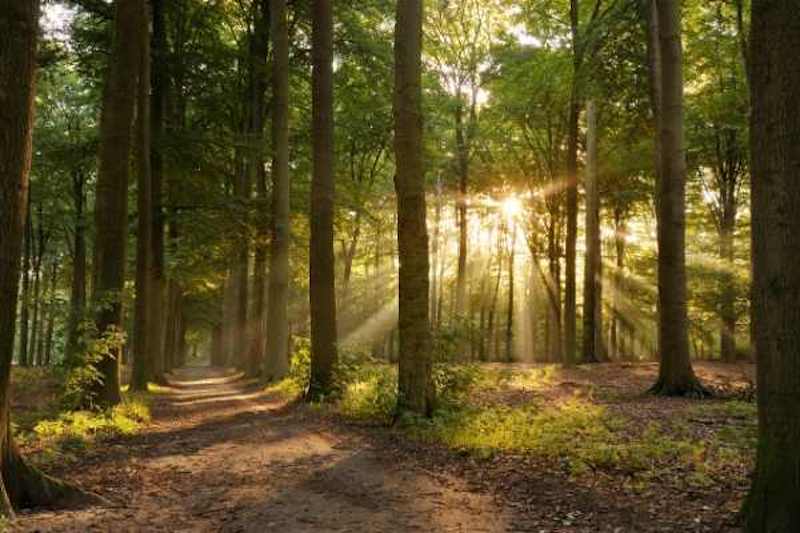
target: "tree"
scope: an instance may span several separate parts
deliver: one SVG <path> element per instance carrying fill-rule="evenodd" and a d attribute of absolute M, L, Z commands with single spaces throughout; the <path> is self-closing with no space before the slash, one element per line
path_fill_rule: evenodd
<path fill-rule="evenodd" d="M 100 337 L 122 330 L 122 293 L 124 282 L 127 229 L 127 191 L 132 141 L 132 130 L 140 61 L 141 33 L 146 28 L 142 25 L 144 9 L 143 0 L 116 0 L 113 41 L 104 90 L 100 124 L 99 168 L 97 181 L 95 219 L 96 229 L 94 305 L 96 330 Z M 87 402 L 104 406 L 120 403 L 119 376 L 119 346 L 108 353 L 103 354 L 95 365 L 100 377 L 87 392 Z"/>
<path fill-rule="evenodd" d="M 150 91 L 151 87 L 149 31 L 140 31 L 141 38 L 137 100 L 137 133 L 136 156 L 137 186 L 137 231 L 135 283 L 136 293 L 134 315 L 134 323 L 133 368 L 131 382 L 131 390 L 146 391 L 153 374 L 154 362 L 154 345 L 159 344 L 160 338 L 153 334 L 159 331 L 152 326 L 153 309 L 161 305 L 154 301 L 153 266 L 153 205 L 151 162 L 151 140 Z M 149 17 L 145 17 L 141 22 L 143 28 L 149 27 Z"/>
<path fill-rule="evenodd" d="M 23 233 L 25 225 L 31 155 L 34 103 L 39 2 L 35 0 L 1 0 L 0 5 L 0 110 L 0 130 L 9 134 L 0 135 L 0 299 L 4 303 L 0 308 L 0 516 L 13 517 L 14 510 L 27 506 L 44 506 L 65 505 L 82 499 L 85 495 L 76 489 L 47 476 L 28 464 L 21 456 L 11 433 L 9 388 L 16 319 L 15 315 L 18 292 Z"/>
<path fill-rule="evenodd" d="M 333 62 L 333 17 L 331 0 L 314 0 L 313 5 L 312 20 L 313 24 L 312 33 L 313 87 L 312 94 L 313 118 L 312 130 L 313 154 L 313 169 L 311 199 L 310 272 L 309 287 L 311 334 L 311 370 L 307 399 L 315 400 L 331 392 L 333 385 L 333 370 L 337 357 L 337 334 L 333 228 L 334 212 L 334 181 Z"/>
<path fill-rule="evenodd" d="M 751 11 L 750 57 L 751 81 L 750 149 L 752 156 L 752 247 L 755 346 L 757 358 L 757 390 L 759 425 L 759 440 L 755 474 L 745 509 L 747 533 L 800 531 L 800 450 L 797 445 L 800 435 L 800 332 L 797 325 L 800 320 L 800 271 L 797 267 L 797 254 L 800 246 L 800 118 L 796 106 L 800 93 L 800 19 L 797 15 L 797 3 L 792 0 L 753 0 Z"/>
<path fill-rule="evenodd" d="M 659 378 L 650 390 L 655 394 L 673 396 L 705 396 L 709 393 L 700 383 L 694 373 L 689 356 L 685 248 L 685 192 L 686 170 L 684 139 L 683 85 L 680 4 L 678 0 L 654 0 L 650 9 L 657 8 L 651 15 L 657 22 L 650 31 L 657 32 L 658 82 L 660 86 L 653 91 L 660 99 L 655 102 L 657 130 L 657 189 L 656 193 L 658 248 L 658 346 L 660 357 Z"/>
<path fill-rule="evenodd" d="M 165 10 L 164 0 L 150 0 L 152 10 L 151 61 L 152 84 L 150 109 L 151 127 L 150 135 L 151 197 L 150 206 L 152 210 L 151 222 L 152 226 L 150 243 L 151 247 L 151 296 L 153 304 L 151 308 L 151 318 L 148 335 L 152 338 L 151 347 L 151 380 L 162 385 L 166 382 L 164 358 L 164 330 L 165 278 L 163 186 L 164 168 L 165 117 L 167 90 L 169 79 L 167 49 Z"/>
<path fill-rule="evenodd" d="M 586 241 L 584 276 L 583 348 L 583 362 L 598 362 L 603 358 L 602 339 L 602 291 L 600 217 L 600 201 L 598 184 L 597 114 L 596 104 L 590 99 L 587 103 L 587 162 L 585 176 L 586 204 L 586 221 L 585 225 Z"/>
<path fill-rule="evenodd" d="M 421 69 L 423 0 L 398 0 L 395 30 L 395 76 L 394 103 L 395 139 L 394 143 L 396 167 L 395 185 L 397 198 L 399 269 L 399 370 L 398 413 L 408 411 L 422 415 L 430 415 L 433 409 L 434 391 L 431 379 L 431 336 L 429 320 L 429 266 L 423 156 L 422 150 Z"/>
<path fill-rule="evenodd" d="M 288 117 L 289 111 L 289 45 L 286 0 L 270 0 L 270 31 L 273 43 L 272 88 L 273 92 L 272 127 L 273 158 L 272 167 L 272 238 L 271 242 L 268 302 L 268 324 L 265 372 L 266 379 L 282 379 L 288 371 L 288 315 L 290 222 L 289 139 Z"/>
<path fill-rule="evenodd" d="M 250 140 L 248 169 L 251 180 L 255 182 L 257 193 L 262 206 L 266 206 L 268 197 L 264 159 L 264 127 L 266 111 L 266 93 L 268 86 L 267 72 L 268 66 L 270 18 L 268 0 L 258 0 L 252 4 L 253 29 L 249 37 L 248 101 L 249 105 L 249 136 Z M 257 226 L 254 247 L 253 300 L 251 317 L 252 329 L 249 350 L 245 369 L 248 376 L 255 377 L 260 374 L 265 351 L 266 276 L 269 230 L 267 213 L 261 213 L 256 219 Z"/>

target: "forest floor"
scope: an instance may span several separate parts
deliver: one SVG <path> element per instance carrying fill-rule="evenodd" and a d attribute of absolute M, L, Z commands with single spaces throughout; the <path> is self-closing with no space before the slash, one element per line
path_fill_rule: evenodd
<path fill-rule="evenodd" d="M 750 464 L 741 458 L 750 452 L 734 453 L 741 438 L 752 438 L 752 413 L 736 399 L 706 401 L 655 398 L 641 394 L 657 371 L 653 364 L 606 364 L 552 372 L 535 365 L 490 365 L 485 368 L 495 385 L 476 389 L 470 400 L 474 406 L 501 406 L 503 414 L 532 403 L 543 408 L 576 398 L 602 409 L 625 427 L 608 426 L 618 433 L 577 433 L 596 449 L 595 439 L 617 439 L 617 434 L 650 435 L 652 422 L 664 424 L 670 436 L 663 445 L 660 434 L 602 449 L 614 458 L 580 457 L 584 468 L 576 469 L 569 454 L 555 458 L 539 450 L 506 449 L 477 452 L 458 440 L 430 439 L 430 435 L 349 422 L 331 411 L 299 405 L 223 369 L 189 368 L 177 371 L 170 386 L 153 395 L 153 421 L 136 434 L 110 437 L 77 455 L 68 464 L 49 464 L 46 469 L 104 497 L 109 504 L 79 510 L 22 512 L 13 527 L 18 531 L 238 531 L 310 532 L 314 531 L 437 532 L 724 532 L 738 531 L 736 515 L 747 487 Z M 732 398 L 751 395 L 752 366 L 697 364 L 698 375 L 722 395 Z M 580 450 L 580 441 L 565 444 Z"/>

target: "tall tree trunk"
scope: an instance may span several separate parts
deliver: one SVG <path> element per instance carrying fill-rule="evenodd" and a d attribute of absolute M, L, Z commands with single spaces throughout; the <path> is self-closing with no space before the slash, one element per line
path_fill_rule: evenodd
<path fill-rule="evenodd" d="M 13 439 L 10 423 L 10 376 L 14 341 L 22 243 L 26 217 L 29 173 L 31 162 L 31 135 L 33 123 L 39 2 L 35 0 L 0 0 L 0 110 L 0 131 L 5 132 L 0 137 L 0 299 L 3 303 L 0 307 L 0 516 L 13 518 L 14 509 L 31 506 L 53 506 L 74 503 L 82 499 L 83 493 L 45 475 L 24 461 Z"/>
<path fill-rule="evenodd" d="M 612 311 L 611 317 L 610 340 L 610 357 L 620 358 L 624 353 L 624 335 L 622 329 L 622 298 L 624 289 L 623 285 L 624 275 L 625 241 L 625 228 L 624 215 L 621 209 L 617 208 L 614 211 L 615 234 L 614 239 L 616 258 L 616 267 L 613 278 Z"/>
<path fill-rule="evenodd" d="M 566 169 L 567 173 L 566 196 L 566 225 L 565 262 L 564 329 L 564 363 L 570 365 L 575 361 L 577 344 L 576 335 L 576 256 L 578 201 L 577 183 L 578 179 L 578 145 L 580 105 L 578 92 L 579 86 L 578 78 L 581 62 L 579 39 L 579 0 L 570 0 L 570 19 L 573 67 L 573 77 L 571 87 L 568 121 L 568 133 Z"/>
<path fill-rule="evenodd" d="M 163 190 L 165 162 L 163 147 L 165 141 L 166 113 L 166 104 L 169 80 L 168 59 L 168 48 L 166 34 L 165 5 L 164 0 L 149 0 L 152 7 L 151 62 L 151 97 L 150 109 L 151 126 L 150 147 L 151 169 L 151 198 L 150 206 L 152 211 L 151 222 L 151 269 L 150 286 L 152 303 L 148 334 L 151 339 L 151 378 L 155 383 L 166 384 L 163 347 L 165 331 L 164 326 L 165 291 L 164 214 L 163 200 L 164 194 Z"/>
<path fill-rule="evenodd" d="M 709 394 L 695 376 L 690 360 L 688 336 L 687 297 L 685 255 L 685 190 L 686 168 L 684 141 L 682 55 L 680 5 L 679 0 L 657 0 L 658 44 L 661 61 L 661 92 L 657 120 L 660 143 L 660 165 L 657 190 L 658 232 L 658 348 L 660 357 L 659 378 L 651 389 L 652 394 L 673 395 L 705 396 Z"/>
<path fill-rule="evenodd" d="M 127 193 L 134 113 L 141 44 L 143 0 L 118 0 L 115 4 L 114 33 L 106 83 L 104 90 L 100 126 L 99 168 L 97 180 L 95 217 L 97 229 L 94 266 L 96 271 L 96 282 L 93 293 L 96 329 L 99 336 L 122 330 L 122 293 L 124 282 L 127 229 Z M 87 402 L 105 406 L 114 405 L 120 402 L 119 365 L 120 348 L 114 348 L 111 353 L 105 354 L 95 366 L 101 378 L 87 392 Z"/>
<path fill-rule="evenodd" d="M 752 0 L 751 54 L 751 79 L 750 152 L 752 156 L 752 253 L 759 434 L 755 476 L 745 508 L 747 533 L 800 531 L 800 424 L 800 305 L 800 269 L 797 264 L 800 241 L 800 115 L 796 110 L 800 94 L 800 21 L 795 0 Z"/>
<path fill-rule="evenodd" d="M 26 212 L 24 228 L 24 253 L 22 263 L 22 291 L 20 309 L 20 336 L 18 361 L 20 366 L 27 367 L 30 363 L 29 329 L 30 323 L 29 319 L 30 299 L 30 283 L 31 261 L 33 237 L 30 203 L 29 197 L 26 198 Z"/>
<path fill-rule="evenodd" d="M 395 77 L 393 110 L 395 129 L 394 145 L 396 166 L 395 187 L 397 196 L 399 269 L 399 367 L 398 413 L 408 411 L 422 415 L 431 415 L 434 404 L 434 390 L 432 381 L 431 338 L 429 319 L 429 265 L 423 157 L 423 119 L 421 107 L 421 67 L 423 2 L 419 0 L 398 0 L 397 5 L 395 33 Z"/>
<path fill-rule="evenodd" d="M 459 91 L 458 96 L 458 103 L 455 114 L 456 146 L 459 184 L 457 200 L 457 218 L 459 230 L 458 262 L 456 284 L 455 308 L 454 315 L 458 318 L 463 312 L 466 300 L 468 239 L 467 198 L 469 170 L 469 155 L 464 130 L 464 105 Z"/>
<path fill-rule="evenodd" d="M 514 354 L 513 345 L 514 309 L 514 298 L 515 278 L 514 273 L 516 249 L 516 226 L 514 222 L 510 222 L 511 241 L 508 260 L 508 269 L 509 281 L 507 309 L 506 334 L 506 360 L 512 363 Z"/>
<path fill-rule="evenodd" d="M 734 231 L 735 219 L 724 220 L 720 228 L 720 257 L 724 264 L 724 269 L 720 276 L 720 351 L 721 359 L 726 362 L 735 362 L 736 358 L 736 290 L 734 272 Z"/>
<path fill-rule="evenodd" d="M 272 85 L 273 95 L 272 131 L 273 153 L 272 174 L 273 178 L 270 262 L 268 302 L 268 325 L 264 378 L 269 379 L 281 379 L 287 374 L 289 367 L 288 343 L 289 339 L 288 307 L 289 285 L 290 195 L 289 164 L 289 67 L 288 60 L 289 52 L 287 12 L 286 0 L 270 0 L 270 32 L 273 43 Z"/>
<path fill-rule="evenodd" d="M 44 254 L 44 233 L 42 230 L 43 219 L 42 214 L 42 203 L 38 204 L 36 212 L 38 225 L 33 233 L 36 235 L 33 246 L 33 317 L 31 320 L 31 336 L 28 357 L 28 362 L 33 366 L 39 366 L 40 362 L 38 349 L 39 345 L 39 335 L 41 327 L 39 323 L 39 312 L 41 300 L 42 257 Z"/>
<path fill-rule="evenodd" d="M 48 298 L 47 299 L 47 318 L 46 322 L 45 335 L 43 364 L 49 366 L 52 360 L 52 354 L 56 308 L 55 310 L 56 300 L 56 295 L 58 275 L 58 262 L 54 260 L 51 264 Z"/>
<path fill-rule="evenodd" d="M 150 151 L 151 146 L 150 131 L 151 126 L 150 105 L 151 76 L 150 39 L 149 31 L 141 31 L 141 37 L 137 102 L 137 139 L 136 160 L 137 182 L 137 234 L 135 288 L 136 294 L 135 301 L 133 333 L 133 366 L 130 386 L 133 391 L 146 391 L 152 376 L 153 362 L 153 348 L 159 341 L 153 335 L 154 329 L 151 324 L 153 308 L 161 306 L 152 300 L 154 295 L 152 283 L 153 275 L 153 224 L 152 220 L 153 210 L 152 202 L 153 198 Z M 144 28 L 149 28 L 149 17 L 145 16 L 142 22 Z"/>
<path fill-rule="evenodd" d="M 86 295 L 86 275 L 87 263 L 85 200 L 85 190 L 86 178 L 83 172 L 76 170 L 72 176 L 72 193 L 75 212 L 73 243 L 73 254 L 70 299 L 70 308 L 67 327 L 65 355 L 66 367 L 71 368 L 78 365 L 82 353 L 81 340 L 81 324 L 84 318 Z"/>
<path fill-rule="evenodd" d="M 551 214 L 548 230 L 548 256 L 549 262 L 547 279 L 545 280 L 548 294 L 549 312 L 548 319 L 549 361 L 570 364 L 574 361 L 563 356 L 561 305 L 560 257 L 558 238 L 558 223 L 556 214 Z"/>
<path fill-rule="evenodd" d="M 586 242 L 584 277 L 583 346 L 583 355 L 582 359 L 584 363 L 594 363 L 602 360 L 602 344 L 598 341 L 602 339 L 602 314 L 601 289 L 602 285 L 601 272 L 601 245 L 599 221 L 600 211 L 600 202 L 597 178 L 597 112 L 594 100 L 587 101 L 587 163 L 585 176 L 586 208 L 585 234 Z"/>
<path fill-rule="evenodd" d="M 267 73 L 268 68 L 270 15 L 268 0 L 258 0 L 254 5 L 254 24 L 250 44 L 250 109 L 250 135 L 252 140 L 251 155 L 251 171 L 261 205 L 266 207 L 268 198 L 264 160 L 264 121 L 266 113 L 266 93 L 268 84 Z M 269 230 L 267 213 L 261 213 L 256 218 L 256 235 L 254 246 L 253 301 L 251 322 L 252 327 L 248 357 L 245 371 L 248 376 L 255 377 L 260 374 L 265 354 L 266 269 L 267 263 Z"/>
<path fill-rule="evenodd" d="M 334 217 L 334 174 L 333 57 L 333 0 L 313 0 L 312 53 L 313 72 L 312 93 L 313 119 L 313 171 L 311 197 L 311 226 L 309 291 L 311 328 L 311 358 L 310 381 L 306 399 L 317 400 L 331 392 L 334 386 L 333 370 L 337 360 L 336 300 L 333 229 Z"/>

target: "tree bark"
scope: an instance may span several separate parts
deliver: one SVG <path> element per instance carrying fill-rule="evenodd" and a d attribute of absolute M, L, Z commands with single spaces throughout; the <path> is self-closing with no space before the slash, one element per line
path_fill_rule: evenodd
<path fill-rule="evenodd" d="M 152 210 L 151 223 L 151 297 L 152 301 L 149 334 L 151 338 L 151 378 L 156 384 L 166 384 L 163 347 L 165 331 L 164 324 L 165 290 L 164 215 L 163 198 L 165 162 L 163 144 L 165 140 L 166 114 L 166 104 L 169 81 L 168 58 L 169 53 L 166 35 L 165 7 L 164 0 L 149 0 L 152 8 L 151 61 L 151 96 L 150 109 L 151 127 L 150 146 L 151 168 L 151 198 L 150 206 Z"/>
<path fill-rule="evenodd" d="M 598 341 L 602 340 L 602 310 L 601 293 L 602 281 L 600 269 L 601 265 L 600 212 L 600 201 L 598 187 L 597 164 L 597 112 L 595 102 L 590 99 L 587 103 L 587 163 L 585 176 L 586 208 L 585 232 L 586 244 L 584 276 L 583 345 L 583 363 L 593 363 L 600 362 L 602 358 L 602 344 Z"/>
<path fill-rule="evenodd" d="M 33 237 L 29 196 L 26 200 L 26 212 L 24 228 L 24 253 L 22 263 L 22 291 L 20 309 L 20 336 L 18 362 L 21 367 L 26 367 L 30 365 L 29 348 L 29 331 L 30 321 L 29 317 L 30 299 L 30 277 L 31 265 L 32 243 Z"/>
<path fill-rule="evenodd" d="M 395 187 L 397 196 L 399 269 L 399 381 L 397 413 L 401 414 L 406 411 L 422 415 L 431 415 L 434 405 L 434 390 L 431 378 L 431 336 L 429 320 L 429 265 L 423 155 L 423 120 L 421 106 L 421 67 L 423 2 L 419 0 L 398 0 L 397 5 L 395 33 L 395 78 L 393 111 L 395 128 L 394 146 L 396 166 Z"/>
<path fill-rule="evenodd" d="M 141 37 L 137 102 L 137 141 L 136 160 L 137 182 L 137 230 L 134 321 L 133 346 L 133 366 L 130 386 L 133 391 L 147 391 L 148 383 L 152 378 L 154 365 L 153 356 L 153 347 L 158 344 L 151 321 L 153 309 L 161 306 L 152 300 L 154 294 L 152 281 L 153 277 L 153 245 L 152 241 L 153 229 L 153 200 L 150 150 L 151 146 L 150 131 L 151 125 L 150 106 L 151 72 L 149 31 L 141 31 Z M 145 9 L 142 9 L 141 28 L 149 28 L 149 18 Z"/>
<path fill-rule="evenodd" d="M 310 223 L 311 227 L 309 288 L 311 331 L 311 358 L 310 381 L 306 396 L 307 400 L 317 400 L 331 393 L 334 387 L 334 369 L 337 359 L 337 336 L 334 249 L 334 199 L 335 183 L 334 179 L 333 52 L 333 0 L 313 0 L 312 55 L 313 70 L 312 79 L 312 118 L 313 166 Z"/>
<path fill-rule="evenodd" d="M 264 161 L 264 121 L 266 113 L 266 94 L 268 83 L 267 75 L 269 48 L 269 35 L 270 17 L 268 0 L 259 0 L 253 4 L 254 25 L 250 43 L 249 65 L 250 136 L 252 140 L 250 169 L 261 205 L 265 205 L 268 197 Z M 249 351 L 245 371 L 248 376 L 255 377 L 260 374 L 265 352 L 266 273 L 269 232 L 268 219 L 265 212 L 256 217 L 256 235 L 254 246 L 253 300 Z"/>
<path fill-rule="evenodd" d="M 658 46 L 661 62 L 661 92 L 657 118 L 660 155 L 657 190 L 658 264 L 658 348 L 660 357 L 659 378 L 650 390 L 655 394 L 673 396 L 706 396 L 710 393 L 700 384 L 693 371 L 689 355 L 685 253 L 685 191 L 686 169 L 684 141 L 682 55 L 680 5 L 679 0 L 656 0 L 658 24 Z"/>
<path fill-rule="evenodd" d="M 289 162 L 289 45 L 286 0 L 270 0 L 270 32 L 273 43 L 272 85 L 273 95 L 272 132 L 273 152 L 272 175 L 273 179 L 270 262 L 268 304 L 268 325 L 264 378 L 269 379 L 281 379 L 287 374 L 289 367 L 289 354 L 288 350 L 289 334 L 288 311 L 289 281 L 290 197 Z"/>
<path fill-rule="evenodd" d="M 95 214 L 96 234 L 95 260 L 96 280 L 93 293 L 97 334 L 102 336 L 112 331 L 122 331 L 122 293 L 124 282 L 127 229 L 127 193 L 135 101 L 141 43 L 143 0 L 117 0 L 115 7 L 114 32 L 106 84 L 104 90 L 100 126 L 99 168 L 97 177 Z M 104 407 L 120 403 L 119 376 L 119 364 L 120 348 L 116 348 L 104 356 L 94 365 L 102 379 L 94 384 L 87 393 L 87 402 Z"/>
<path fill-rule="evenodd" d="M 85 199 L 85 192 L 86 176 L 81 170 L 75 170 L 72 175 L 72 186 L 73 206 L 75 211 L 73 245 L 73 254 L 70 299 L 70 308 L 67 327 L 67 336 L 65 352 L 65 362 L 68 369 L 78 365 L 81 355 L 81 324 L 84 318 L 86 298 L 86 274 L 87 266 Z"/>
<path fill-rule="evenodd" d="M 747 533 L 800 531 L 800 422 L 800 305 L 800 270 L 797 265 L 800 241 L 800 116 L 797 112 L 797 102 L 800 97 L 800 25 L 796 0 L 754 0 L 752 4 L 751 49 L 751 79 L 750 152 L 752 156 L 752 248 L 755 344 L 757 357 L 757 392 L 759 423 L 759 439 L 755 474 L 745 509 Z"/>
<path fill-rule="evenodd" d="M 579 0 L 570 0 L 570 16 L 573 68 L 568 120 L 568 136 L 566 169 L 567 173 L 566 194 L 566 222 L 565 263 L 564 326 L 564 363 L 570 365 L 575 361 L 576 351 L 576 324 L 577 320 L 576 303 L 576 256 L 578 201 L 577 183 L 578 179 L 578 145 L 580 105 L 578 90 L 579 86 L 578 78 L 581 62 L 579 39 Z"/>
<path fill-rule="evenodd" d="M 459 183 L 457 201 L 457 219 L 459 231 L 458 259 L 457 270 L 455 308 L 454 313 L 455 317 L 460 317 L 464 310 L 466 299 L 468 239 L 467 198 L 469 171 L 469 149 L 467 145 L 464 130 L 464 107 L 459 90 L 455 119 L 456 145 Z"/>
<path fill-rule="evenodd" d="M 13 440 L 10 423 L 10 380 L 23 235 L 26 217 L 33 125 L 39 2 L 35 0 L 0 0 L 0 111 L 0 131 L 8 134 L 0 135 L 0 299 L 3 303 L 0 307 L 0 516 L 13 518 L 14 510 L 30 506 L 45 506 L 49 507 L 72 504 L 85 499 L 85 495 L 76 489 L 42 473 L 25 462 Z"/>

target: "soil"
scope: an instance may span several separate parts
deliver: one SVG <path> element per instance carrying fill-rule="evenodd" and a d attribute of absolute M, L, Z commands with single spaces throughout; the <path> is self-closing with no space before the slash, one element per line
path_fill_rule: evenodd
<path fill-rule="evenodd" d="M 18 531 L 115 531 L 334 532 L 514 532 L 561 533 L 740 532 L 738 512 L 747 489 L 750 465 L 733 465 L 729 476 L 701 490 L 686 482 L 686 473 L 669 469 L 655 486 L 638 488 L 624 476 L 598 472 L 588 483 L 531 456 L 503 454 L 481 459 L 433 445 L 416 443 L 392 429 L 354 426 L 306 405 L 290 404 L 226 369 L 190 368 L 177 370 L 166 393 L 155 396 L 153 423 L 137 435 L 107 440 L 80 458 L 77 464 L 56 468 L 54 473 L 108 499 L 107 505 L 72 511 L 33 511 L 20 514 L 14 528 Z M 577 393 L 626 416 L 634 433 L 651 421 L 681 416 L 698 442 L 732 421 L 685 418 L 696 400 L 653 397 L 642 393 L 655 378 L 657 365 L 615 363 L 564 369 L 546 387 L 477 393 L 474 402 L 511 405 L 533 401 L 543 405 Z M 696 364 L 697 375 L 720 396 L 747 399 L 752 396 L 753 365 Z"/>
<path fill-rule="evenodd" d="M 109 501 L 109 505 L 69 511 L 20 513 L 14 531 L 177 531 L 278 532 L 399 531 L 488 532 L 509 530 L 506 513 L 488 494 L 466 490 L 464 481 L 452 476 L 427 474 L 410 458 L 385 453 L 370 439 L 303 408 L 296 408 L 264 392 L 254 383 L 241 380 L 226 369 L 189 368 L 176 371 L 168 393 L 159 396 L 153 407 L 154 423 L 135 437 L 106 442 L 66 472 L 55 472 L 87 489 L 99 493 Z"/>

